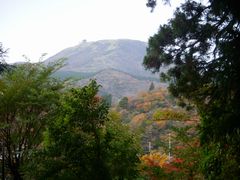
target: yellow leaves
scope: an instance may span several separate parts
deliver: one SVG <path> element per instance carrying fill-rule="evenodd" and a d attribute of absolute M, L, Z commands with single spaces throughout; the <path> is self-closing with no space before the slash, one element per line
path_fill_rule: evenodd
<path fill-rule="evenodd" d="M 118 112 L 114 110 L 110 110 L 108 114 L 108 118 L 112 120 L 119 121 L 121 120 L 121 114 Z"/>
<path fill-rule="evenodd" d="M 168 158 L 169 157 L 165 154 L 161 154 L 160 152 L 152 152 L 148 154 L 146 154 L 140 157 L 140 159 L 143 165 L 150 166 L 154 166 L 161 167 L 161 169 L 166 162 L 167 162 Z"/>
<path fill-rule="evenodd" d="M 162 108 L 164 109 L 160 109 L 156 110 L 154 114 L 153 115 L 153 120 L 157 121 L 166 120 L 177 120 L 179 121 L 186 120 L 188 117 L 187 113 L 181 110 L 172 109 L 168 108 Z"/>

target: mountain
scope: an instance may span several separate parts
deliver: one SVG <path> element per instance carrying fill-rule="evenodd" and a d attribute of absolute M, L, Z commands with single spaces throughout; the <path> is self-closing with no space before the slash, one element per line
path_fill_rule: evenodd
<path fill-rule="evenodd" d="M 151 81 L 155 81 L 157 86 L 159 85 L 159 79 L 158 75 L 155 75 L 148 71 L 146 71 L 142 65 L 143 59 L 146 53 L 146 49 L 147 45 L 146 42 L 136 40 L 122 39 L 116 40 L 103 40 L 92 42 L 83 41 L 79 45 L 67 48 L 61 51 L 55 55 L 46 60 L 45 63 L 49 63 L 53 61 L 57 60 L 61 58 L 66 58 L 66 65 L 57 72 L 56 75 L 62 77 L 79 77 L 84 78 L 78 82 L 78 85 L 82 85 L 86 83 L 89 79 L 96 79 L 98 83 L 102 85 L 101 91 L 112 94 L 115 100 L 116 100 L 124 96 L 128 96 L 140 91 L 148 89 Z"/>
<path fill-rule="evenodd" d="M 66 66 L 61 69 L 61 71 L 76 72 L 89 73 L 98 72 L 102 70 L 110 68 L 125 72 L 135 76 L 152 77 L 157 77 L 152 74 L 144 69 L 142 65 L 143 58 L 146 53 L 146 46 L 147 46 L 146 42 L 139 41 L 135 40 L 120 39 L 118 40 L 102 40 L 94 42 L 90 42 L 84 41 L 76 46 L 65 49 L 53 56 L 46 60 L 46 62 L 50 62 L 62 58 L 67 58 L 66 62 Z"/>
<path fill-rule="evenodd" d="M 121 98 L 127 96 L 132 96 L 136 95 L 137 92 L 142 91 L 148 91 L 149 88 L 152 81 L 150 80 L 140 80 L 136 78 L 135 78 L 129 74 L 113 69 L 107 69 L 99 72 L 90 78 L 87 78 L 80 81 L 77 84 L 81 86 L 87 84 L 90 79 L 95 79 L 102 86 L 100 89 L 100 94 L 104 94 L 106 93 L 111 94 L 113 98 L 113 102 L 115 102 Z M 155 82 L 155 83 L 157 87 L 161 86 L 165 86 L 164 85 L 157 82 Z"/>

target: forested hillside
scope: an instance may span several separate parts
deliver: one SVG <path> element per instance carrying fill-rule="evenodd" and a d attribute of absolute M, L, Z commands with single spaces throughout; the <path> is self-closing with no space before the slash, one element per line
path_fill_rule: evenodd
<path fill-rule="evenodd" d="M 195 108 L 187 110 L 180 106 L 180 101 L 176 99 L 170 94 L 166 88 L 155 88 L 148 91 L 140 93 L 133 97 L 126 97 L 122 98 L 117 106 L 113 107 L 114 110 L 118 112 L 123 123 L 128 125 L 132 131 L 136 132 L 139 136 L 143 154 L 140 158 L 141 162 L 140 169 L 141 167 L 141 173 L 153 178 L 158 176 L 162 178 L 166 176 L 174 178 L 179 177 L 187 177 L 189 172 L 195 170 L 200 155 L 197 149 L 199 146 L 197 131 L 197 127 L 200 123 L 198 115 Z M 191 160 L 192 166 L 188 165 Z M 194 176 L 199 176 L 197 172 Z"/>
<path fill-rule="evenodd" d="M 165 141 L 168 140 L 168 136 L 174 127 L 178 128 L 191 125 L 196 126 L 199 122 L 199 118 L 195 109 L 187 111 L 183 108 L 178 105 L 179 102 L 170 94 L 166 88 L 157 88 L 150 91 L 144 91 L 139 93 L 135 96 L 131 97 L 125 97 L 120 100 L 119 104 L 112 108 L 119 112 L 122 118 L 123 123 L 128 124 L 133 131 L 138 131 L 141 135 L 141 141 L 144 152 L 149 152 L 149 143 L 151 143 L 151 149 L 159 150 L 161 147 L 161 141 Z"/>
<path fill-rule="evenodd" d="M 93 42 L 83 41 L 79 45 L 65 49 L 46 61 L 34 63 L 29 61 L 10 65 L 5 62 L 8 51 L 0 42 L 0 175 L 2 180 L 62 180 L 143 180 L 174 179 L 219 179 L 240 179 L 240 83 L 240 15 L 237 1 L 217 0 L 202 1 L 186 0 L 175 11 L 173 17 L 159 27 L 158 32 L 150 37 L 147 44 L 140 41 L 123 39 L 119 40 L 104 40 Z M 147 5 L 153 13 L 157 5 L 157 0 L 147 0 Z M 165 5 L 169 5 L 172 0 L 164 0 Z"/>
<path fill-rule="evenodd" d="M 71 77 L 78 80 L 76 86 L 86 85 L 90 79 L 95 79 L 101 85 L 100 92 L 102 94 L 108 94 L 112 96 L 113 103 L 115 103 L 121 98 L 125 96 L 131 96 L 140 91 L 145 91 L 149 88 L 151 81 L 154 81 L 156 86 L 166 86 L 165 84 L 159 82 L 159 76 L 145 70 L 142 64 L 143 59 L 146 52 L 146 44 L 145 42 L 127 39 L 120 39 L 118 40 L 103 40 L 92 42 L 83 41 L 79 45 L 65 49 L 45 61 L 46 64 L 56 61 L 58 59 L 65 58 L 65 65 L 55 73 L 56 76 L 62 78 L 62 79 Z"/>

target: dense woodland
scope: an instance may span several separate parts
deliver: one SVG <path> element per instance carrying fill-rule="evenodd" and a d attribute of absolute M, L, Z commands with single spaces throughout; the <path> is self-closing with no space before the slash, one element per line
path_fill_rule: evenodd
<path fill-rule="evenodd" d="M 86 86 L 76 87 L 71 79 L 64 80 L 53 75 L 64 63 L 60 60 L 46 66 L 42 63 L 27 63 L 11 66 L 5 63 L 4 59 L 8 52 L 0 43 L 0 148 L 0 166 L 1 178 L 18 180 L 25 179 L 134 179 L 142 180 L 153 179 L 238 179 L 240 175 L 239 155 L 240 135 L 240 100 L 240 50 L 240 37 L 239 26 L 240 14 L 236 1 L 218 0 L 210 0 L 206 3 L 191 0 L 185 2 L 176 10 L 173 18 L 165 25 L 161 25 L 158 32 L 149 39 L 146 56 L 143 61 L 144 68 L 158 74 L 162 68 L 168 67 L 166 72 L 161 74 L 161 80 L 168 82 L 168 88 L 156 88 L 152 82 L 148 91 L 139 93 L 134 97 L 124 97 L 116 104 L 111 104 L 111 96 L 100 96 L 99 91 L 100 86 L 95 80 L 91 80 Z M 147 5 L 154 14 L 154 8 L 157 4 L 156 0 L 148 0 Z M 164 3 L 172 3 L 168 0 Z"/>

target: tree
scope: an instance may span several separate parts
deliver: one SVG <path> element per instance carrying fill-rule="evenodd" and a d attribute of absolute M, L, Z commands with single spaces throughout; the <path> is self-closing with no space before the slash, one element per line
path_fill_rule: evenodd
<path fill-rule="evenodd" d="M 28 63 L 20 65 L 9 71 L 5 71 L 0 77 L 0 141 L 4 148 L 4 155 L 6 167 L 8 171 L 13 177 L 15 179 L 22 179 L 23 172 L 21 172 L 22 166 L 29 160 L 29 156 L 32 150 L 36 149 L 40 144 L 42 139 L 42 135 L 46 122 L 47 117 L 49 116 L 54 109 L 60 96 L 59 91 L 62 87 L 61 83 L 51 77 L 51 74 L 57 69 L 57 64 L 52 66 L 46 67 L 39 63 L 35 64 Z"/>
<path fill-rule="evenodd" d="M 127 97 L 123 97 L 119 102 L 119 105 L 118 106 L 124 109 L 127 109 L 128 107 L 128 98 Z"/>
<path fill-rule="evenodd" d="M 152 81 L 149 88 L 149 92 L 150 91 L 154 90 L 155 87 L 153 82 Z"/>
<path fill-rule="evenodd" d="M 112 94 L 111 94 L 106 93 L 102 95 L 102 98 L 105 100 L 109 107 L 112 105 Z"/>
<path fill-rule="evenodd" d="M 137 142 L 130 131 L 127 130 L 125 126 L 121 125 L 119 116 L 115 113 L 108 114 L 108 106 L 104 100 L 97 96 L 98 90 L 99 87 L 95 81 L 91 81 L 88 85 L 78 89 L 72 89 L 61 98 L 61 103 L 55 117 L 51 121 L 48 129 L 45 134 L 44 146 L 32 157 L 32 162 L 26 168 L 31 170 L 27 177 L 31 179 L 116 179 L 121 179 L 135 177 L 137 172 L 136 165 L 138 161 L 137 154 L 139 150 L 139 146 L 137 146 Z"/>
<path fill-rule="evenodd" d="M 154 8 L 155 8 L 156 4 L 157 1 L 155 0 L 147 0 L 146 6 L 151 8 L 151 12 L 153 12 Z"/>
<path fill-rule="evenodd" d="M 202 124 L 203 134 L 205 140 L 210 139 L 217 139 L 231 132 L 235 129 L 240 127 L 240 122 L 236 121 L 239 116 L 239 108 L 240 86 L 238 82 L 239 78 L 239 70 L 240 64 L 238 47 L 240 46 L 239 39 L 239 30 L 238 26 L 239 20 L 237 16 L 235 17 L 231 10 L 225 12 L 225 8 L 220 9 L 213 0 L 210 6 L 206 6 L 192 1 L 188 1 L 176 10 L 174 18 L 170 20 L 168 24 L 161 26 L 157 34 L 150 38 L 146 56 L 144 60 L 145 67 L 155 72 L 159 71 L 162 65 L 166 65 L 175 64 L 169 69 L 168 73 L 162 74 L 162 77 L 170 81 L 170 90 L 172 94 L 180 98 L 186 98 L 196 104 L 204 120 Z M 222 11 L 225 13 L 217 14 Z"/>
<path fill-rule="evenodd" d="M 5 60 L 6 55 L 8 50 L 3 48 L 2 43 L 0 43 L 0 72 L 1 74 L 4 70 L 9 68 L 10 67 L 7 63 L 6 65 L 4 58 Z"/>
<path fill-rule="evenodd" d="M 174 16 L 167 24 L 160 26 L 159 32 L 150 38 L 146 56 L 143 63 L 145 67 L 153 72 L 159 72 L 162 66 L 166 65 L 170 65 L 167 73 L 162 73 L 161 77 L 170 82 L 169 89 L 173 95 L 181 99 L 186 99 L 196 106 L 201 117 L 200 129 L 202 146 L 212 143 L 220 143 L 222 151 L 226 152 L 223 147 L 226 142 L 226 136 L 233 136 L 240 127 L 240 110 L 240 84 L 238 83 L 240 79 L 240 50 L 240 30 L 239 26 L 240 20 L 240 14 L 237 8 L 237 1 L 232 1 L 222 0 L 224 1 L 210 0 L 206 5 L 190 0 L 184 3 L 175 12 Z M 215 177 L 219 176 L 219 167 L 213 170 Z M 234 144 L 228 144 L 229 146 L 234 147 Z M 222 160 L 222 164 L 227 163 Z"/>
<path fill-rule="evenodd" d="M 136 133 L 132 132 L 128 126 L 121 123 L 121 117 L 118 113 L 114 111 L 110 111 L 108 117 L 109 115 L 109 121 L 106 122 L 106 126 L 104 140 L 104 150 L 105 160 L 108 165 L 108 170 L 111 175 L 111 179 L 135 179 L 139 176 L 138 167 L 140 161 L 138 156 L 141 152 L 140 141 L 139 137 Z"/>
<path fill-rule="evenodd" d="M 0 43 L 0 61 L 2 62 L 3 61 L 5 56 L 6 56 L 7 50 L 4 49 L 2 45 L 2 43 Z"/>

